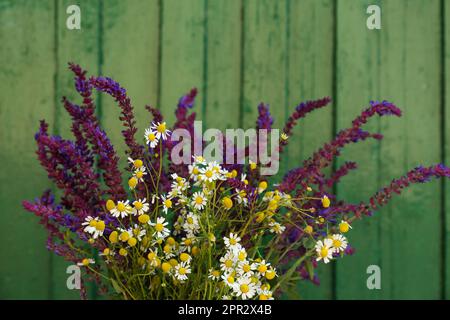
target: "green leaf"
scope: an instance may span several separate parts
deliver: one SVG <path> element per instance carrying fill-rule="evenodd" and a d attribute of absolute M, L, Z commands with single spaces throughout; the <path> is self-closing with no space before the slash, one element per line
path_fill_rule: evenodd
<path fill-rule="evenodd" d="M 122 293 L 122 290 L 118 284 L 114 279 L 111 279 L 111 280 L 113 287 L 117 293 L 120 293 L 118 294 Z"/>
<path fill-rule="evenodd" d="M 313 280 L 314 276 L 314 270 L 311 260 L 306 260 L 305 263 L 306 269 L 308 272 L 310 279 L 311 280 Z"/>

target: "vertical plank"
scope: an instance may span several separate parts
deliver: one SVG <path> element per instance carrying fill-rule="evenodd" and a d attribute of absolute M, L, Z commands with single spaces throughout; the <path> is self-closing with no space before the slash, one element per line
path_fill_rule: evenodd
<path fill-rule="evenodd" d="M 344 156 L 359 160 L 360 168 L 339 190 L 339 195 L 351 200 L 357 200 L 362 196 L 367 196 L 392 179 L 403 174 L 409 169 L 420 164 L 428 165 L 440 161 L 440 64 L 439 5 L 439 1 L 425 1 L 417 0 L 404 3 L 383 1 L 378 3 L 382 9 L 382 29 L 378 31 L 365 29 L 366 7 L 374 3 L 343 1 L 338 3 L 338 123 L 350 116 L 370 99 L 386 99 L 394 102 L 404 110 L 404 116 L 400 119 L 371 120 L 370 129 L 379 129 L 386 137 L 382 143 L 366 142 L 348 149 Z M 438 182 L 413 187 L 371 218 L 355 223 L 349 239 L 357 248 L 356 256 L 345 258 L 337 267 L 337 297 L 365 299 L 382 298 L 426 298 L 439 298 L 441 290 L 441 251 L 440 218 L 441 190 Z M 371 263 L 381 266 L 382 290 L 368 290 L 366 286 L 366 269 Z M 426 237 L 426 241 L 417 240 Z"/>
<path fill-rule="evenodd" d="M 111 77 L 125 88 L 134 108 L 138 131 L 136 135 L 137 142 L 143 142 L 144 129 L 148 127 L 151 117 L 145 109 L 146 104 L 155 105 L 157 101 L 158 81 L 158 58 L 159 34 L 158 30 L 159 22 L 159 1 L 155 0 L 147 1 L 132 0 L 127 2 L 116 0 L 103 3 L 103 50 L 101 70 L 103 75 Z M 122 128 L 119 118 L 120 110 L 116 103 L 111 97 L 103 95 L 101 99 L 101 123 L 113 143 L 120 158 L 120 164 L 122 168 L 126 166 L 125 143 L 121 134 Z"/>
<path fill-rule="evenodd" d="M 195 111 L 199 113 L 203 104 L 204 75 L 205 15 L 205 4 L 204 0 L 187 0 L 183 1 L 169 0 L 161 1 L 162 6 L 161 11 L 161 59 L 160 92 L 159 107 L 168 123 L 172 125 L 174 118 L 174 112 L 180 97 L 186 93 L 193 87 L 197 87 L 200 91 L 196 101 Z"/>
<path fill-rule="evenodd" d="M 49 270 L 50 256 L 45 247 L 46 237 L 43 228 L 32 215 L 21 208 L 21 200 L 38 197 L 42 191 L 50 186 L 44 171 L 36 160 L 34 135 L 42 118 L 46 118 L 51 125 L 54 121 L 54 74 L 55 70 L 54 59 L 54 9 L 53 2 L 45 1 L 3 1 L 0 5 L 0 39 L 1 43 L 0 52 L 3 62 L 0 67 L 0 77 L 2 85 L 0 104 L 0 146 L 0 163 L 2 167 L 0 174 L 0 201 L 3 209 L 0 214 L 0 223 L 4 231 L 0 236 L 0 250 L 2 257 L 0 268 L 0 297 L 4 299 L 45 299 L 49 297 Z"/>
<path fill-rule="evenodd" d="M 237 128 L 239 121 L 241 78 L 240 61 L 241 63 L 241 33 L 242 29 L 241 18 L 241 0 L 235 0 L 225 1 L 215 0 L 206 2 L 207 8 L 206 28 L 207 30 L 207 57 L 206 70 L 206 95 L 203 118 L 207 128 L 217 128 L 222 130 L 226 128 Z"/>
<path fill-rule="evenodd" d="M 422 164 L 430 165 L 441 161 L 441 134 L 440 130 L 441 118 L 441 68 L 440 1 L 415 0 L 404 3 L 384 1 L 382 4 L 385 12 L 381 48 L 381 96 L 397 103 L 404 110 L 404 116 L 394 122 L 383 119 L 381 129 L 386 138 L 381 145 L 380 170 L 380 181 L 383 185 L 389 182 L 391 177 L 404 174 L 407 170 Z M 388 295 L 384 297 L 395 299 L 439 299 L 441 295 L 441 265 L 442 261 L 441 248 L 441 182 L 433 182 L 426 185 L 418 185 L 413 187 L 391 203 L 388 209 L 380 212 L 381 217 L 388 212 L 388 219 L 383 219 L 381 232 L 382 258 L 382 270 L 389 272 Z M 416 241 L 421 238 L 427 241 Z"/>
<path fill-rule="evenodd" d="M 333 41 L 334 11 L 333 1 L 329 0 L 302 0 L 289 2 L 288 50 L 287 52 L 289 63 L 287 78 L 288 102 L 288 115 L 302 101 L 320 98 L 326 96 L 331 96 L 333 92 Z M 308 115 L 306 119 L 300 121 L 298 126 L 293 130 L 293 134 L 287 148 L 288 168 L 298 167 L 304 159 L 310 156 L 314 151 L 332 138 L 333 130 L 332 106 L 328 106 L 325 110 L 316 111 Z M 302 299 L 332 299 L 332 273 L 331 266 L 321 264 L 318 270 L 318 274 L 321 282 L 319 288 L 308 281 L 302 281 L 299 286 L 299 294 Z"/>
<path fill-rule="evenodd" d="M 380 33 L 387 32 L 386 29 L 370 31 L 366 27 L 366 9 L 369 4 L 380 4 L 376 1 L 357 1 L 345 0 L 336 2 L 337 8 L 337 37 L 336 100 L 337 131 L 351 126 L 351 122 L 369 103 L 371 99 L 375 100 L 380 98 L 379 53 Z M 364 219 L 355 223 L 353 229 L 348 235 L 350 244 L 357 249 L 355 255 L 346 257 L 336 262 L 336 298 L 341 299 L 375 299 L 383 297 L 381 290 L 368 290 L 366 286 L 366 268 L 371 264 L 381 265 L 380 238 L 379 234 L 380 220 L 378 213 L 373 217 Z M 359 168 L 343 179 L 337 190 L 338 197 L 356 203 L 371 196 L 378 189 L 378 166 L 380 155 L 379 142 L 371 140 L 348 146 L 338 160 L 338 166 L 346 160 L 353 160 L 359 164 Z M 370 131 L 378 131 L 379 119 L 374 118 L 364 128 Z M 382 288 L 386 285 L 387 271 L 382 276 Z"/>
<path fill-rule="evenodd" d="M 443 0 L 442 1 L 442 6 L 443 14 L 441 17 L 445 20 L 440 22 L 444 29 L 440 32 L 443 32 L 442 36 L 444 47 L 443 46 L 444 79 L 443 88 L 445 91 L 444 99 L 445 104 L 444 106 L 443 125 L 442 130 L 444 130 L 443 138 L 445 143 L 444 148 L 444 162 L 447 166 L 450 165 L 450 77 L 450 41 L 448 41 L 450 33 L 450 5 Z M 444 207 L 445 233 L 444 237 L 445 245 L 445 253 L 444 251 L 445 260 L 443 265 L 444 269 L 444 276 L 446 280 L 444 284 L 444 299 L 450 299 L 450 184 L 448 180 L 444 180 Z"/>
<path fill-rule="evenodd" d="M 97 75 L 99 70 L 98 64 L 99 50 L 99 1 L 84 0 L 76 2 L 81 11 L 81 30 L 69 30 L 66 26 L 66 20 L 69 15 L 66 13 L 67 7 L 74 3 L 68 0 L 56 2 L 57 17 L 56 32 L 56 65 L 57 71 L 55 85 L 56 83 L 56 93 L 55 100 L 56 104 L 55 119 L 55 133 L 67 139 L 73 139 L 73 135 L 71 132 L 71 121 L 70 117 L 63 107 L 61 101 L 62 96 L 67 96 L 72 102 L 81 103 L 81 99 L 74 87 L 73 74 L 68 68 L 68 62 L 73 62 L 79 64 L 91 74 Z M 60 256 L 52 255 L 52 298 L 57 299 L 79 299 L 79 290 L 69 290 L 66 285 L 67 276 L 66 270 L 70 263 L 66 262 Z"/>
<path fill-rule="evenodd" d="M 286 119 L 286 71 L 288 67 L 287 62 L 287 4 L 286 0 L 278 1 L 270 1 L 266 0 L 260 1 L 251 0 L 243 2 L 244 8 L 243 71 L 242 123 L 242 128 L 254 128 L 257 117 L 257 107 L 260 102 L 269 103 L 271 113 L 275 120 L 273 128 L 282 128 Z M 283 174 L 284 166 L 281 160 L 279 174 Z"/>

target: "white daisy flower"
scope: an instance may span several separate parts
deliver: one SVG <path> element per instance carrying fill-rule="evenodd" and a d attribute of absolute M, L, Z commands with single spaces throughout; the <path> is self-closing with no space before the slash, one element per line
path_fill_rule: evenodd
<path fill-rule="evenodd" d="M 334 250 L 337 253 L 345 251 L 345 250 L 347 247 L 348 243 L 346 237 L 340 234 L 334 234 L 331 236 L 332 242 L 332 247 Z"/>
<path fill-rule="evenodd" d="M 142 198 L 144 199 L 139 199 L 133 202 L 133 206 L 132 213 L 134 216 L 139 215 L 141 215 L 149 211 L 149 205 L 146 201 L 146 198 Z"/>
<path fill-rule="evenodd" d="M 175 271 L 174 276 L 180 281 L 184 281 L 188 279 L 188 277 L 187 275 L 191 273 L 190 265 L 185 262 L 182 262 L 175 267 Z"/>
<path fill-rule="evenodd" d="M 324 263 L 328 263 L 332 258 L 332 253 L 333 255 L 334 249 L 332 248 L 333 242 L 334 241 L 328 238 L 326 239 L 317 241 L 315 248 L 317 255 L 316 261 L 324 260 Z"/>
<path fill-rule="evenodd" d="M 135 170 L 133 175 L 138 181 L 143 182 L 144 182 L 144 176 L 147 175 L 146 169 L 147 168 L 143 166 Z"/>
<path fill-rule="evenodd" d="M 143 161 L 139 159 L 137 159 L 135 160 L 130 157 L 128 157 L 128 161 L 133 167 L 133 169 L 137 169 L 136 170 L 142 167 L 143 167 Z"/>
<path fill-rule="evenodd" d="M 240 204 L 244 204 L 242 205 L 247 206 L 248 203 L 247 194 L 245 190 L 242 190 L 236 189 L 236 196 L 237 202 Z"/>
<path fill-rule="evenodd" d="M 95 264 L 95 263 L 94 259 L 90 258 L 84 258 L 84 259 L 80 261 L 82 262 L 77 263 L 78 266 L 87 266 L 91 264 Z"/>
<path fill-rule="evenodd" d="M 219 280 L 220 278 L 220 271 L 218 270 L 216 270 L 212 268 L 211 269 L 210 267 L 209 272 L 208 278 L 212 280 Z"/>
<path fill-rule="evenodd" d="M 273 295 L 272 297 L 273 293 L 269 290 L 262 290 L 258 293 L 260 297 L 260 300 L 274 300 Z"/>
<path fill-rule="evenodd" d="M 132 209 L 130 205 L 129 204 L 129 200 L 125 200 L 127 201 L 118 201 L 117 205 L 110 211 L 112 215 L 112 216 L 117 218 L 119 217 L 123 218 L 127 216 L 128 214 L 132 213 Z"/>
<path fill-rule="evenodd" d="M 192 196 L 191 206 L 198 210 L 201 210 L 206 206 L 207 200 L 203 192 L 195 192 Z"/>
<path fill-rule="evenodd" d="M 231 297 L 227 295 L 223 295 L 221 299 L 224 300 L 231 300 Z"/>
<path fill-rule="evenodd" d="M 187 233 L 194 234 L 198 233 L 199 229 L 200 229 L 199 220 L 197 215 L 191 212 L 188 214 L 187 214 L 184 220 L 183 228 Z"/>
<path fill-rule="evenodd" d="M 246 260 L 242 261 L 241 260 L 238 264 L 237 271 L 239 275 L 247 277 L 251 277 L 256 269 L 256 264 L 254 263 L 252 263 Z"/>
<path fill-rule="evenodd" d="M 232 252 L 228 251 L 225 255 L 220 258 L 220 267 L 222 271 L 226 272 L 230 272 L 233 270 L 236 263 L 236 258 L 234 254 Z"/>
<path fill-rule="evenodd" d="M 167 223 L 163 217 L 158 217 L 156 223 L 153 223 L 149 222 L 150 225 L 154 227 L 155 231 L 153 235 L 153 236 L 157 235 L 155 236 L 159 239 L 163 239 L 167 237 L 170 233 L 169 229 L 165 226 L 169 224 Z"/>
<path fill-rule="evenodd" d="M 250 299 L 254 297 L 256 293 L 256 288 L 249 277 L 240 277 L 237 281 L 233 287 L 234 294 L 238 297 L 242 298 L 244 300 Z"/>
<path fill-rule="evenodd" d="M 236 235 L 238 234 L 230 233 L 229 237 L 224 237 L 224 242 L 227 248 L 233 249 L 237 248 L 237 244 L 238 246 L 241 239 L 241 238 Z"/>
<path fill-rule="evenodd" d="M 170 132 L 166 127 L 166 122 L 158 122 L 155 124 L 156 123 L 152 123 L 151 129 L 152 128 L 156 134 L 156 137 L 159 139 L 167 140 L 168 136 L 169 136 Z"/>
<path fill-rule="evenodd" d="M 94 218 L 90 216 L 85 217 L 85 222 L 81 223 L 84 227 L 85 225 L 84 232 L 88 233 L 92 235 L 93 239 L 97 239 L 99 236 L 103 236 L 104 228 L 105 230 L 105 225 L 104 221 L 100 220 L 99 219 L 98 217 Z"/>
<path fill-rule="evenodd" d="M 135 237 L 138 241 L 142 241 L 142 239 L 146 234 L 146 230 L 143 228 L 136 224 L 135 224 L 132 230 L 133 237 Z"/>
<path fill-rule="evenodd" d="M 269 263 L 264 260 L 260 261 L 262 262 L 257 263 L 256 268 L 256 269 L 260 275 L 264 276 L 268 270 L 270 266 L 270 263 Z"/>
<path fill-rule="evenodd" d="M 226 272 L 228 273 L 223 273 L 221 277 L 223 281 L 228 287 L 233 288 L 233 287 L 235 284 L 236 283 L 235 278 L 230 272 Z"/>
<path fill-rule="evenodd" d="M 207 165 L 207 161 L 206 160 L 203 156 L 199 155 L 193 155 L 192 157 L 194 161 L 194 164 L 201 165 Z"/>
<path fill-rule="evenodd" d="M 280 234 L 283 233 L 286 228 L 286 227 L 281 225 L 280 223 L 273 221 L 269 223 L 270 231 L 272 233 Z"/>
<path fill-rule="evenodd" d="M 163 206 L 163 211 L 166 215 L 168 211 L 168 209 L 172 208 L 172 206 L 173 204 L 171 199 L 164 195 L 161 195 L 161 198 Z"/>
<path fill-rule="evenodd" d="M 159 138 L 158 138 L 156 133 L 150 128 L 148 128 L 145 130 L 145 134 L 146 144 L 148 144 L 152 149 L 156 147 L 159 141 Z"/>

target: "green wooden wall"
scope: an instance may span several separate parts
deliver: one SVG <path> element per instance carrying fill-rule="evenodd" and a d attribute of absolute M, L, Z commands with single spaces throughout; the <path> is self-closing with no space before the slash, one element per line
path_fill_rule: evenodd
<path fill-rule="evenodd" d="M 275 126 L 281 126 L 294 106 L 300 101 L 330 95 L 333 99 L 332 106 L 311 115 L 296 128 L 281 170 L 297 165 L 338 130 L 350 125 L 350 121 L 373 99 L 389 99 L 405 110 L 402 119 L 373 119 L 367 127 L 379 131 L 387 137 L 381 143 L 370 141 L 348 147 L 339 161 L 354 159 L 359 163 L 359 170 L 346 177 L 336 191 L 339 196 L 352 201 L 365 199 L 392 178 L 421 163 L 447 162 L 450 155 L 450 40 L 450 1 L 440 0 L 112 0 L 0 0 L 0 298 L 67 299 L 77 298 L 79 293 L 66 289 L 65 262 L 45 250 L 45 233 L 35 218 L 22 210 L 20 201 L 38 196 L 42 190 L 51 186 L 36 159 L 33 135 L 41 118 L 48 120 L 54 133 L 70 137 L 69 119 L 59 101 L 63 95 L 75 98 L 71 74 L 66 67 L 67 61 L 74 61 L 88 69 L 91 74 L 111 76 L 128 89 L 136 110 L 139 127 L 144 128 L 149 120 L 144 104 L 157 105 L 172 121 L 174 108 L 180 96 L 194 86 L 201 90 L 196 108 L 207 126 L 221 128 L 254 126 L 257 105 L 261 100 L 269 103 L 276 118 Z M 403 299 L 414 298 L 437 299 L 450 297 L 450 188 L 448 182 L 440 181 L 412 188 L 374 216 L 356 223 L 348 237 L 357 250 L 355 255 L 319 268 L 321 287 L 305 283 L 299 285 L 299 297 L 309 299 Z M 108 96 L 98 96 L 99 114 L 102 123 L 119 150 L 124 150 L 118 120 L 119 110 Z M 66 29 L 66 9 L 71 3 L 81 6 L 82 30 Z M 378 4 L 382 10 L 382 30 L 368 30 L 366 26 L 368 4 Z M 380 265 L 382 274 L 382 290 L 368 290 L 366 268 L 373 264 Z"/>

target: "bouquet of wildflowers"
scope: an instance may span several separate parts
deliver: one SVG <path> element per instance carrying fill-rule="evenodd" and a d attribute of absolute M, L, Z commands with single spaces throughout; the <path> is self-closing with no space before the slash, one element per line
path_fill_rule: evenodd
<path fill-rule="evenodd" d="M 346 237 L 354 220 L 377 209 L 388 201 L 393 193 L 399 193 L 410 184 L 426 182 L 433 177 L 450 177 L 450 169 L 441 164 L 416 168 L 377 192 L 368 202 L 347 203 L 335 198 L 330 191 L 341 178 L 357 166 L 349 161 L 328 176 L 323 172 L 347 144 L 371 138 L 382 139 L 382 135 L 366 132 L 361 128 L 373 114 L 401 116 L 401 111 L 390 102 L 374 102 L 354 120 L 351 127 L 338 133 L 335 139 L 318 150 L 298 168 L 293 169 L 273 183 L 262 172 L 262 156 L 251 151 L 254 146 L 258 151 L 266 146 L 261 136 L 276 129 L 271 128 L 273 121 L 267 105 L 258 105 L 257 133 L 253 146 L 243 148 L 233 147 L 225 156 L 219 153 L 219 161 L 208 159 L 203 154 L 207 146 L 186 139 L 180 149 L 173 137 L 180 130 L 192 137 L 195 133 L 195 113 L 190 112 L 197 93 L 195 89 L 180 99 L 175 112 L 177 120 L 170 129 L 158 110 L 148 106 L 151 117 L 149 126 L 142 135 L 138 135 L 131 103 L 124 89 L 112 79 L 100 77 L 88 77 L 78 65 L 69 64 L 75 75 L 75 86 L 82 99 L 80 106 L 63 97 L 63 103 L 72 120 L 73 141 L 49 135 L 47 125 L 43 120 L 35 137 L 38 146 L 37 153 L 40 162 L 62 193 L 57 204 L 49 190 L 34 202 L 24 201 L 24 208 L 38 216 L 48 231 L 47 247 L 83 269 L 82 297 L 86 296 L 85 281 L 95 281 L 102 293 L 125 299 L 272 299 L 293 288 L 298 280 L 318 281 L 314 270 L 318 265 L 354 252 Z M 118 156 L 96 117 L 92 94 L 94 89 L 114 97 L 120 108 L 129 165 L 122 174 L 118 167 Z M 299 104 L 289 118 L 276 143 L 268 163 L 274 162 L 287 144 L 297 121 L 311 111 L 324 107 L 330 102 L 329 97 Z M 230 155 L 233 160 L 239 157 L 244 161 L 226 161 Z M 180 163 L 177 154 L 187 161 Z"/>

